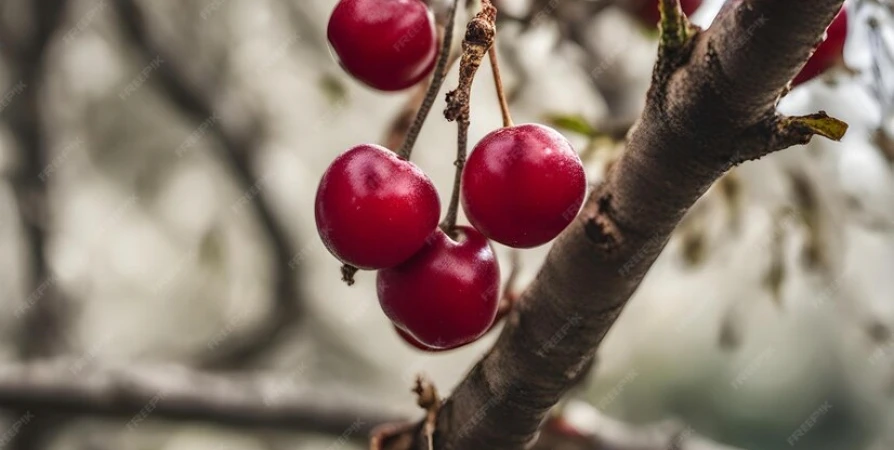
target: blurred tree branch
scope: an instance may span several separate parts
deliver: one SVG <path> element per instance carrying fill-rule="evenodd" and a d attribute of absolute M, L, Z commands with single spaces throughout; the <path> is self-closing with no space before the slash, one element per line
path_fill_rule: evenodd
<path fill-rule="evenodd" d="M 28 358 L 47 356 L 57 347 L 65 344 L 64 329 L 65 307 L 56 277 L 49 268 L 46 252 L 47 232 L 50 216 L 47 184 L 42 174 L 49 161 L 49 137 L 41 113 L 41 96 L 47 50 L 64 16 L 66 0 L 37 0 L 31 3 L 33 26 L 30 36 L 20 42 L 3 42 L 17 49 L 14 59 L 6 59 L 18 83 L 12 88 L 9 106 L 2 110 L 2 118 L 7 123 L 19 149 L 19 170 L 13 175 L 12 180 L 28 251 L 30 284 L 27 300 L 16 308 L 16 315 L 21 321 L 19 341 L 21 357 Z M 4 20 L 0 20 L 0 35 L 12 36 Z"/>
<path fill-rule="evenodd" d="M 50 133 L 41 111 L 41 97 L 45 81 L 47 57 L 53 40 L 64 20 L 68 4 L 67 0 L 34 0 L 29 2 L 27 9 L 31 25 L 30 33 L 17 40 L 9 28 L 12 17 L 0 17 L 0 33 L 5 61 L 18 81 L 11 92 L 15 94 L 3 111 L 2 118 L 8 125 L 17 145 L 19 169 L 11 178 L 26 245 L 30 280 L 25 301 L 16 307 L 15 317 L 19 320 L 16 344 L 20 359 L 44 358 L 67 347 L 66 332 L 72 309 L 66 302 L 57 277 L 50 268 L 47 258 L 47 237 L 51 216 L 47 182 L 44 171 L 50 161 Z M 57 424 L 57 418 L 45 415 L 36 418 L 29 426 L 10 440 L 9 445 L 15 450 L 32 450 L 41 448 Z"/>
<path fill-rule="evenodd" d="M 180 366 L 136 366 L 132 364 L 105 368 L 85 366 L 78 360 L 58 360 L 35 363 L 6 365 L 0 368 L 0 407 L 25 410 L 38 414 L 48 412 L 64 415 L 89 415 L 127 419 L 129 428 L 134 428 L 147 419 L 208 422 L 231 426 L 254 428 L 278 428 L 297 432 L 308 431 L 338 435 L 347 434 L 354 439 L 364 439 L 373 427 L 385 422 L 400 420 L 400 416 L 348 393 L 329 392 L 314 385 L 297 386 L 293 376 L 240 375 L 233 373 L 219 374 L 197 371 Z"/>
<path fill-rule="evenodd" d="M 216 346 L 210 354 L 200 357 L 199 365 L 210 368 L 230 368 L 242 366 L 256 359 L 270 349 L 300 317 L 302 309 L 298 287 L 298 274 L 290 263 L 299 253 L 291 242 L 288 232 L 276 218 L 268 196 L 261 192 L 257 199 L 249 203 L 267 236 L 274 259 L 274 307 L 269 313 L 266 320 L 247 333 L 234 333 L 232 337 Z M 188 73 L 178 55 L 156 41 L 151 34 L 143 8 L 138 0 L 121 0 L 114 3 L 121 21 L 123 34 L 130 39 L 141 57 L 146 60 L 162 59 L 155 78 L 168 98 L 186 115 L 198 124 L 215 117 L 213 90 L 202 90 L 190 82 Z M 220 156 L 235 176 L 240 188 L 247 191 L 254 188 L 258 181 L 251 168 L 251 158 L 264 139 L 262 126 L 255 120 L 246 130 L 237 130 L 222 122 L 207 128 L 219 141 Z"/>
<path fill-rule="evenodd" d="M 588 417 L 585 421 L 586 428 L 592 431 L 585 431 L 570 424 L 562 418 L 549 419 L 541 431 L 538 439 L 532 450 L 737 450 L 737 449 L 713 442 L 695 433 L 694 429 L 684 423 L 674 420 L 670 420 L 644 425 L 633 425 L 619 421 L 605 415 L 588 405 L 578 404 L 578 408 L 587 408 Z"/>
<path fill-rule="evenodd" d="M 64 415 L 88 415 L 126 420 L 127 429 L 135 429 L 146 420 L 197 421 L 244 428 L 273 429 L 327 434 L 353 440 L 364 440 L 376 426 L 402 421 L 401 416 L 350 393 L 323 389 L 315 385 L 298 385 L 292 377 L 285 375 L 214 374 L 172 365 L 152 366 L 84 367 L 81 360 L 60 360 L 8 365 L 0 368 L 0 408 L 14 408 L 37 414 L 48 412 Z M 631 426 L 599 414 L 593 414 L 588 424 L 596 433 L 570 433 L 554 427 L 547 427 L 535 450 L 665 450 L 669 448 L 684 450 L 721 450 L 725 448 L 697 437 L 692 430 L 677 423 L 667 423 L 645 426 Z"/>

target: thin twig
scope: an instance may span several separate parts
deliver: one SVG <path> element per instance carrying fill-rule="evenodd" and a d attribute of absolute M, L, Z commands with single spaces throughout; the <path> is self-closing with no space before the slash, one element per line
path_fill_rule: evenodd
<path fill-rule="evenodd" d="M 455 229 L 458 215 L 458 211 L 460 196 L 460 191 L 461 179 L 466 157 L 468 136 L 469 119 L 459 119 L 457 122 L 458 127 L 457 140 L 457 156 L 454 163 L 455 167 L 455 173 L 451 198 L 445 217 L 439 227 L 451 238 L 456 238 Z"/>
<path fill-rule="evenodd" d="M 398 113 L 392 120 L 382 139 L 382 145 L 388 149 L 398 148 L 406 139 L 409 131 L 414 122 L 414 119 L 421 107 L 431 84 L 431 79 L 427 85 L 420 84 Z M 449 71 L 459 58 L 459 53 L 452 51 L 447 66 L 447 71 Z"/>
<path fill-rule="evenodd" d="M 442 43 L 439 56 L 432 80 L 421 106 L 412 124 L 407 133 L 405 141 L 397 153 L 402 159 L 409 160 L 415 143 L 438 94 L 446 76 L 448 63 L 452 46 L 453 32 L 458 4 L 458 0 L 454 0 L 445 25 L 444 37 Z"/>
<path fill-rule="evenodd" d="M 390 149 L 398 148 L 407 138 L 408 133 L 414 122 L 414 119 L 425 99 L 432 81 L 427 84 L 420 84 L 415 87 L 412 94 L 397 114 L 391 121 L 383 136 L 381 142 L 384 147 Z"/>
<path fill-rule="evenodd" d="M 500 71 L 496 49 L 496 44 L 494 43 L 490 48 L 488 52 L 495 84 L 496 91 L 500 105 L 502 118 L 504 127 L 510 127 L 514 125 L 511 116 L 507 99 L 504 88 Z"/>
<path fill-rule="evenodd" d="M 422 432 L 425 438 L 428 450 L 433 450 L 434 446 L 434 435 L 437 419 L 437 415 L 440 409 L 442 401 L 433 382 L 421 374 L 417 376 L 416 383 L 413 391 L 417 396 L 417 404 L 426 411 Z"/>
<path fill-rule="evenodd" d="M 700 435 L 691 427 L 677 420 L 666 420 L 650 424 L 634 425 L 618 421 L 581 402 L 573 402 L 576 410 L 586 410 L 584 417 L 589 418 L 584 422 L 576 421 L 584 428 L 578 428 L 562 415 L 553 417 L 547 420 L 532 450 L 738 450 L 709 440 Z M 589 430 L 598 430 L 596 433 Z"/>
<path fill-rule="evenodd" d="M 262 192 L 256 200 L 249 203 L 269 240 L 274 259 L 274 306 L 267 319 L 248 333 L 234 333 L 230 339 L 216 346 L 217 351 L 202 358 L 199 364 L 204 367 L 230 368 L 242 365 L 257 358 L 273 346 L 301 316 L 301 308 L 297 285 L 297 273 L 289 264 L 297 253 L 285 228 L 276 219 L 269 199 Z M 121 20 L 124 34 L 128 36 L 144 59 L 160 58 L 163 62 L 154 73 L 153 80 L 157 80 L 169 99 L 185 114 L 195 121 L 204 122 L 216 116 L 213 106 L 215 102 L 208 91 L 201 92 L 197 87 L 188 82 L 187 72 L 170 49 L 156 43 L 147 27 L 145 18 L 139 2 L 132 0 L 123 0 L 114 2 Z M 243 190 L 249 190 L 256 186 L 257 178 L 252 174 L 250 157 L 261 142 L 263 136 L 259 126 L 250 127 L 247 132 L 237 132 L 222 123 L 207 128 L 209 133 L 215 135 L 221 144 L 215 147 Z"/>
<path fill-rule="evenodd" d="M 444 113 L 446 120 L 457 122 L 457 155 L 455 163 L 456 168 L 452 196 L 446 215 L 440 226 L 443 231 L 454 238 L 459 204 L 461 177 L 466 158 L 468 141 L 468 131 L 470 123 L 470 100 L 472 83 L 485 54 L 493 44 L 495 33 L 496 10 L 489 0 L 482 0 L 482 10 L 469 22 L 462 45 L 463 51 L 460 64 L 460 73 L 458 87 L 454 90 L 447 93 L 447 105 Z"/>

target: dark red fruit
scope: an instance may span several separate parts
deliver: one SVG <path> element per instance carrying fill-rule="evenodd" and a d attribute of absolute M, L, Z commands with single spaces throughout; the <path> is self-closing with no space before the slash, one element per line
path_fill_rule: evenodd
<path fill-rule="evenodd" d="M 327 36 L 344 69 L 356 78 L 374 88 L 386 91 L 401 90 L 416 84 L 430 74 L 436 62 L 438 41 L 433 15 L 421 0 L 340 0 L 329 19 Z"/>
<path fill-rule="evenodd" d="M 377 278 L 377 291 L 380 304 L 384 312 L 394 324 L 424 346 L 434 349 L 451 349 L 474 341 L 487 332 L 495 320 L 498 307 L 499 285 L 499 268 L 493 250 L 484 236 L 470 227 L 457 227 L 458 240 L 452 239 L 439 229 L 432 234 L 427 245 L 408 261 L 396 267 L 379 271 Z"/>
<path fill-rule="evenodd" d="M 792 82 L 792 86 L 796 86 L 806 82 L 820 75 L 830 68 L 839 63 L 843 57 L 843 52 L 847 35 L 848 27 L 847 11 L 843 8 L 827 29 L 825 39 L 817 48 L 806 64 Z"/>
<path fill-rule="evenodd" d="M 415 165 L 399 158 L 395 154 L 380 146 L 366 144 L 354 147 L 337 157 L 323 175 L 316 195 L 315 212 L 317 228 L 324 243 L 331 253 L 343 262 L 364 269 L 378 269 L 395 266 L 407 260 L 420 249 L 437 226 L 440 213 L 440 202 L 435 188 L 429 178 Z"/>
<path fill-rule="evenodd" d="M 647 27 L 657 28 L 660 21 L 660 15 L 659 6 L 660 0 L 641 0 L 637 2 L 633 2 L 634 7 L 633 12 L 634 16 Z M 687 17 L 694 13 L 702 4 L 702 0 L 680 0 L 681 8 L 684 13 Z"/>
<path fill-rule="evenodd" d="M 561 134 L 549 127 L 533 124 L 526 124 L 499 129 L 487 135 L 475 146 L 464 168 L 461 189 L 463 206 L 470 223 L 490 239 L 515 248 L 528 248 L 541 245 L 555 238 L 573 220 L 583 203 L 586 191 L 586 177 L 581 161 L 569 142 Z"/>

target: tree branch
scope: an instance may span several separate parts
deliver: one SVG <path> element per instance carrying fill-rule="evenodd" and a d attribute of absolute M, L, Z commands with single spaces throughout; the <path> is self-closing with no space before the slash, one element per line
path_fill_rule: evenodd
<path fill-rule="evenodd" d="M 299 319 L 301 313 L 296 272 L 290 262 L 298 255 L 285 230 L 275 217 L 272 206 L 265 194 L 261 193 L 249 206 L 261 224 L 269 241 L 269 246 L 274 258 L 274 306 L 267 319 L 248 333 L 237 333 L 215 347 L 214 352 L 201 359 L 199 363 L 202 367 L 216 368 L 237 367 L 257 358 L 288 330 L 293 323 Z M 147 60 L 159 58 L 163 61 L 158 67 L 155 77 L 170 100 L 185 114 L 195 121 L 204 123 L 215 116 L 213 96 L 190 84 L 188 73 L 175 55 L 162 45 L 156 43 L 147 27 L 143 11 L 137 0 L 123 0 L 114 2 L 122 23 L 122 31 L 131 40 L 142 57 Z M 263 138 L 261 129 L 257 124 L 245 132 L 238 132 L 221 123 L 207 128 L 220 142 L 221 157 L 235 176 L 240 187 L 244 190 L 252 190 L 259 180 L 252 173 L 250 157 Z"/>
<path fill-rule="evenodd" d="M 532 441 L 542 421 L 590 359 L 684 214 L 715 180 L 734 165 L 807 140 L 810 133 L 795 142 L 784 137 L 791 131 L 775 113 L 776 103 L 842 5 L 843 0 L 788 1 L 752 0 L 727 9 L 706 32 L 680 26 L 672 11 L 679 11 L 674 1 L 662 0 L 665 26 L 673 25 L 674 34 L 663 39 L 646 107 L 637 126 L 632 130 L 626 151 L 610 170 L 604 183 L 595 189 L 577 220 L 555 242 L 544 265 L 511 314 L 497 343 L 460 383 L 440 412 L 435 448 L 456 450 L 476 448 L 521 449 Z M 749 146 L 739 143 L 747 135 Z"/>
<path fill-rule="evenodd" d="M 127 428 L 134 428 L 148 418 L 169 420 L 210 422 L 224 425 L 254 428 L 275 428 L 293 431 L 306 431 L 348 436 L 353 439 L 364 439 L 373 427 L 389 421 L 399 420 L 400 416 L 364 401 L 356 395 L 331 392 L 321 393 L 318 386 L 297 386 L 293 377 L 221 375 L 194 371 L 180 366 L 157 366 L 83 367 L 79 361 L 61 360 L 17 365 L 6 365 L 0 368 L 0 408 L 25 410 L 37 414 L 43 413 L 85 415 L 128 419 Z M 71 375 L 77 368 L 77 376 Z"/>
<path fill-rule="evenodd" d="M 50 217 L 47 183 L 42 173 L 49 162 L 48 136 L 41 115 L 40 97 L 47 50 L 64 15 L 66 0 L 41 0 L 29 5 L 35 29 L 28 40 L 14 44 L 19 51 L 15 60 L 8 59 L 7 63 L 15 70 L 19 81 L 7 95 L 10 105 L 3 110 L 3 119 L 8 123 L 19 150 L 21 165 L 12 182 L 23 227 L 30 261 L 29 274 L 31 280 L 27 301 L 16 308 L 16 318 L 21 319 L 21 357 L 26 358 L 45 356 L 64 341 L 63 324 L 65 307 L 56 277 L 51 273 L 46 254 L 46 231 Z M 4 35 L 12 34 L 4 31 Z"/>
<path fill-rule="evenodd" d="M 9 107 L 4 110 L 3 119 L 8 123 L 17 145 L 21 167 L 12 180 L 30 266 L 28 273 L 30 279 L 26 301 L 16 308 L 15 317 L 19 320 L 16 345 L 20 358 L 27 359 L 45 357 L 67 347 L 66 336 L 71 310 L 65 299 L 57 277 L 50 268 L 46 253 L 47 237 L 51 216 L 48 184 L 45 171 L 52 156 L 49 148 L 50 134 L 48 125 L 42 116 L 41 96 L 45 82 L 47 56 L 54 37 L 64 20 L 68 4 L 68 0 L 34 0 L 27 2 L 26 10 L 33 27 L 32 32 L 20 40 L 13 39 L 6 20 L 0 21 L 0 42 L 6 62 L 20 80 L 11 93 Z M 57 423 L 53 417 L 39 417 L 20 433 L 16 434 L 8 443 L 13 450 L 31 450 L 41 448 L 49 437 L 54 434 Z"/>
<path fill-rule="evenodd" d="M 0 368 L 0 408 L 26 411 L 31 414 L 85 415 L 125 420 L 127 429 L 136 429 L 146 420 L 195 421 L 242 428 L 271 429 L 328 434 L 361 441 L 371 434 L 387 435 L 383 430 L 416 429 L 415 425 L 402 422 L 401 416 L 350 393 L 321 390 L 319 386 L 299 385 L 289 375 L 260 375 L 214 374 L 172 365 L 149 366 L 83 367 L 83 361 L 62 359 L 37 363 L 7 365 Z M 535 450 L 666 450 L 674 447 L 683 450 L 719 450 L 727 448 L 716 444 L 697 446 L 691 444 L 708 443 L 682 424 L 670 421 L 646 426 L 632 426 L 592 411 L 587 414 L 587 431 L 547 425 Z M 427 420 L 433 424 L 437 395 L 433 385 L 422 383 L 415 388 L 420 406 L 426 409 Z M 579 403 L 578 409 L 592 407 Z"/>

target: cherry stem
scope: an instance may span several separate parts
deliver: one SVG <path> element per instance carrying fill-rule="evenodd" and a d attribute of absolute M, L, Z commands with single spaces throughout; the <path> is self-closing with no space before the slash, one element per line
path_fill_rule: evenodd
<path fill-rule="evenodd" d="M 434 73 L 424 99 L 417 113 L 411 126 L 407 132 L 404 142 L 397 154 L 401 159 L 409 160 L 415 143 L 438 94 L 446 76 L 449 58 L 452 45 L 454 24 L 459 0 L 454 0 L 448 16 L 447 22 L 445 26 L 440 52 Z"/>
<path fill-rule="evenodd" d="M 467 151 L 468 131 L 470 123 L 470 99 L 472 83 L 485 54 L 493 45 L 495 34 L 496 9 L 489 0 L 482 0 L 482 10 L 469 22 L 462 45 L 463 51 L 460 63 L 458 88 L 447 93 L 447 105 L 444 112 L 445 118 L 449 121 L 457 121 L 457 155 L 455 163 L 456 169 L 452 197 L 446 215 L 440 226 L 445 233 L 452 238 L 456 238 L 455 230 L 458 212 L 462 171 L 465 163 Z"/>
<path fill-rule="evenodd" d="M 503 127 L 510 127 L 514 125 L 512 120 L 506 95 L 505 93 L 502 79 L 498 61 L 496 47 L 496 39 L 494 43 L 490 48 L 488 52 L 489 59 L 491 66 L 498 98 L 500 105 L 503 123 Z"/>
<path fill-rule="evenodd" d="M 470 120 L 460 118 L 457 122 L 458 127 L 457 140 L 457 156 L 454 164 L 456 168 L 451 198 L 446 215 L 439 227 L 449 236 L 455 240 L 457 236 L 455 230 L 458 214 L 458 209 L 460 193 L 461 178 L 466 158 L 467 151 L 468 131 Z"/>

